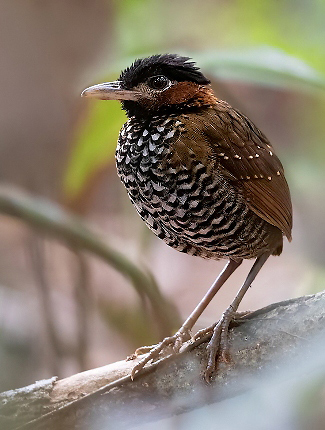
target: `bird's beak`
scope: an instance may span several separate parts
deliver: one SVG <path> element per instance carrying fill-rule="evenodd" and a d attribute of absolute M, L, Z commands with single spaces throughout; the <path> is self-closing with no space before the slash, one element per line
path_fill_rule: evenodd
<path fill-rule="evenodd" d="M 82 97 L 90 97 L 99 99 L 104 100 L 129 100 L 136 101 L 139 99 L 140 93 L 134 90 L 126 90 L 122 88 L 120 81 L 113 81 L 111 82 L 103 83 L 92 86 L 85 89 L 81 94 Z"/>

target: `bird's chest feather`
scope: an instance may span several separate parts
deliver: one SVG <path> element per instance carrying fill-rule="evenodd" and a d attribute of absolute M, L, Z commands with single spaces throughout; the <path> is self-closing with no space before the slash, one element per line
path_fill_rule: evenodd
<path fill-rule="evenodd" d="M 116 161 L 118 173 L 128 192 L 130 198 L 142 218 L 150 225 L 153 219 L 169 228 L 185 231 L 189 227 L 203 223 L 211 216 L 222 203 L 225 215 L 227 215 L 227 208 L 234 205 L 234 196 L 224 180 L 220 175 L 211 173 L 201 158 L 189 146 L 180 144 L 181 138 L 186 132 L 179 118 L 169 117 L 165 119 L 154 120 L 149 124 L 144 125 L 131 119 L 125 124 L 120 133 L 116 155 Z"/>
<path fill-rule="evenodd" d="M 175 118 L 171 117 L 154 119 L 149 123 L 142 123 L 131 119 L 125 124 L 120 133 L 116 155 L 116 161 L 118 173 L 128 192 L 132 201 L 138 209 L 143 206 L 148 207 L 166 201 L 174 201 L 175 202 L 180 200 L 175 193 L 179 183 L 179 176 L 184 169 L 177 168 L 167 161 L 173 156 L 174 148 L 174 143 L 181 132 L 182 128 L 182 123 Z M 190 176 L 190 171 L 184 171 L 184 174 Z"/>
<path fill-rule="evenodd" d="M 143 124 L 131 119 L 125 124 L 120 133 L 116 155 L 116 161 L 118 173 L 128 192 L 132 202 L 142 217 L 144 211 L 159 213 L 159 218 L 188 217 L 193 211 L 200 213 L 201 207 L 208 208 L 211 197 L 212 187 L 219 187 L 220 178 L 214 177 L 207 173 L 207 168 L 190 148 L 179 146 L 179 137 L 186 133 L 181 119 L 176 117 L 156 118 L 148 124 Z"/>
<path fill-rule="evenodd" d="M 229 183 L 227 179 L 220 173 L 211 160 L 207 164 L 207 159 L 202 151 L 193 146 L 192 131 L 185 130 L 182 122 L 177 118 L 170 117 L 154 121 L 145 125 L 130 119 L 121 130 L 116 153 L 116 161 L 118 173 L 128 192 L 130 198 L 141 217 L 155 234 L 173 247 L 184 252 L 195 253 L 198 248 L 206 250 L 207 256 L 212 254 L 221 255 L 228 249 L 235 233 L 238 237 L 239 245 L 231 252 L 236 254 L 237 248 L 248 242 L 247 236 L 250 230 L 245 229 L 248 207 L 244 200 Z M 259 222 L 253 222 L 259 229 Z"/>

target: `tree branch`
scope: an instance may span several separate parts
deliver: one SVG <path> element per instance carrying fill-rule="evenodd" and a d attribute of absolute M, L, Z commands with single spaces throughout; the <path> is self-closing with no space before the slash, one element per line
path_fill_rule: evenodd
<path fill-rule="evenodd" d="M 124 277 L 128 278 L 133 286 L 140 296 L 146 295 L 151 305 L 159 326 L 160 335 L 163 336 L 170 334 L 174 327 L 180 325 L 180 318 L 174 305 L 170 302 L 163 295 L 159 289 L 152 275 L 141 270 L 134 264 L 118 251 L 112 248 L 106 243 L 96 234 L 79 218 L 70 213 L 59 206 L 43 198 L 39 198 L 33 197 L 14 187 L 8 186 L 0 186 L 0 213 L 18 218 L 32 227 L 49 235 L 53 238 L 64 242 L 70 247 L 76 250 L 89 252 L 95 255 L 121 273 Z"/>
<path fill-rule="evenodd" d="M 6 419 L 6 429 L 20 428 L 26 430 L 57 430 L 93 428 L 96 421 L 96 429 L 107 428 L 107 422 L 114 428 L 121 428 L 185 411 L 209 403 L 219 401 L 254 387 L 266 367 L 276 374 L 280 359 L 293 357 L 299 351 L 303 351 L 308 361 L 309 341 L 325 329 L 325 292 L 271 305 L 250 314 L 231 328 L 231 362 L 220 364 L 214 382 L 209 387 L 204 383 L 202 375 L 206 361 L 206 353 L 204 345 L 194 345 L 193 349 L 175 356 L 165 358 L 150 366 L 132 382 L 129 373 L 136 361 L 123 361 L 75 375 L 65 379 L 53 382 L 53 388 L 45 395 L 41 394 L 42 406 L 41 411 L 38 403 L 26 397 L 26 389 L 32 392 L 33 387 L 2 394 L 0 398 L 4 405 L 0 410 L 0 415 Z M 29 411 L 28 420 L 24 420 L 24 411 L 27 407 Z M 30 422 L 31 412 L 35 406 L 34 420 Z M 19 397 L 23 399 L 20 407 L 15 403 Z M 8 424 L 9 416 L 12 416 L 12 424 Z"/>

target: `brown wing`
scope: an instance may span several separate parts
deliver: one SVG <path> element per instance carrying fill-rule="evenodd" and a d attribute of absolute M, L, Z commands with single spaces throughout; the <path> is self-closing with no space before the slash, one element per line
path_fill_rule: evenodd
<path fill-rule="evenodd" d="M 199 133 L 203 145 L 207 143 L 209 147 L 208 157 L 215 159 L 218 168 L 240 187 L 248 202 L 251 209 L 258 215 L 269 223 L 278 227 L 290 241 L 292 226 L 292 208 L 289 188 L 284 175 L 284 170 L 280 161 L 274 153 L 272 146 L 265 136 L 260 131 L 248 118 L 229 106 L 226 102 L 219 101 L 214 109 L 207 109 L 202 116 L 187 116 L 187 120 L 191 123 L 187 129 L 193 129 L 190 133 L 194 134 L 194 143 L 199 141 Z"/>

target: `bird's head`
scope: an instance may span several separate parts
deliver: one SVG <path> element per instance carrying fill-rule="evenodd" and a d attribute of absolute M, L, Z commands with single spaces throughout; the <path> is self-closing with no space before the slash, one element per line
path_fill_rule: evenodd
<path fill-rule="evenodd" d="M 150 116 L 163 112 L 178 112 L 190 109 L 194 109 L 214 104 L 216 99 L 210 86 L 210 81 L 202 74 L 197 66 L 187 57 L 182 57 L 175 54 L 164 54 L 136 60 L 132 65 L 123 71 L 117 81 L 109 82 L 92 86 L 82 91 L 82 96 L 96 98 L 104 100 L 120 100 L 129 117 L 134 116 L 139 116 L 143 117 Z"/>

